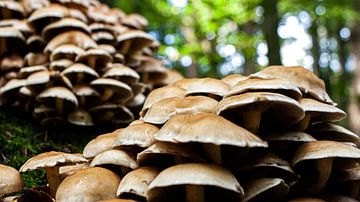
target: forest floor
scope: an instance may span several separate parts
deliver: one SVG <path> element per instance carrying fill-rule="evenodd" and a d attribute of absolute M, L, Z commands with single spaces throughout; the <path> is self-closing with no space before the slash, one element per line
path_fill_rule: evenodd
<path fill-rule="evenodd" d="M 13 167 L 19 169 L 28 158 L 40 153 L 50 151 L 59 151 L 71 153 L 82 153 L 83 148 L 90 140 L 99 135 L 104 133 L 111 132 L 120 127 L 121 126 L 108 126 L 84 127 L 64 126 L 60 128 L 54 128 L 50 129 L 44 127 L 32 119 L 30 115 L 26 113 L 12 109 L 6 109 L 2 108 L 0 111 L 0 164 L 5 164 Z M 29 188 L 46 183 L 46 177 L 44 171 L 34 171 L 22 174 L 26 187 Z"/>

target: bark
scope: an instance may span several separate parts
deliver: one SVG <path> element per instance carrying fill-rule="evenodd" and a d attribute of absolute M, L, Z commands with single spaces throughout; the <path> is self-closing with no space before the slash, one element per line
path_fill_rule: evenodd
<path fill-rule="evenodd" d="M 263 32 L 268 46 L 268 51 L 269 65 L 280 65 L 281 63 L 280 50 L 280 41 L 279 37 L 277 33 L 279 21 L 278 11 L 277 10 L 277 6 L 278 0 L 263 0 L 262 5 L 264 9 L 264 21 L 262 25 Z"/>
<path fill-rule="evenodd" d="M 319 76 L 320 75 L 319 58 L 319 49 L 320 51 L 319 43 L 319 39 L 317 31 L 318 27 L 315 19 L 310 29 L 310 33 L 312 38 L 312 45 L 313 43 L 312 49 L 313 61 L 314 59 L 313 68 L 313 72 L 317 75 Z"/>

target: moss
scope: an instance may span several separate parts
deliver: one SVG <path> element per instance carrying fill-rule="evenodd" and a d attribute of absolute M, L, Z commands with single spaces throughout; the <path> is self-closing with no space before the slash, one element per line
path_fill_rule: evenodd
<path fill-rule="evenodd" d="M 46 129 L 37 122 L 32 119 L 29 115 L 21 111 L 17 111 L 12 109 L 4 109 L 0 109 L 0 163 L 9 165 L 17 169 L 21 167 L 26 160 L 35 155 L 43 152 L 52 151 L 59 151 L 75 153 L 81 153 L 87 142 L 88 142 L 97 135 L 112 131 L 119 127 L 88 127 L 90 128 L 68 126 L 54 129 Z M 22 174 L 27 188 L 46 184 L 46 177 L 43 171 L 35 171 Z"/>

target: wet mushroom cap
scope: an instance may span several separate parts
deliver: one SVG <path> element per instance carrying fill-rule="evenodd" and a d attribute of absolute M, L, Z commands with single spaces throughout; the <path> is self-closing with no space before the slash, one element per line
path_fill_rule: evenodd
<path fill-rule="evenodd" d="M 231 173 L 231 172 L 224 168 L 216 165 L 211 164 L 197 163 L 190 163 L 186 164 L 181 164 L 168 168 L 164 170 L 153 180 L 149 186 L 148 191 L 148 201 L 157 201 L 158 197 L 164 197 L 161 195 L 165 195 L 165 188 L 180 185 L 187 185 L 210 186 L 229 191 L 237 198 L 241 198 L 244 194 L 244 192 L 238 181 L 236 179 Z M 164 189 L 164 192 L 161 191 Z"/>
<path fill-rule="evenodd" d="M 147 194 L 148 187 L 154 178 L 158 175 L 160 171 L 157 169 L 153 167 L 141 167 L 137 169 L 130 172 L 126 175 L 123 178 L 120 183 L 117 191 L 117 195 L 118 197 L 122 197 L 122 195 L 128 195 L 133 194 L 141 197 L 146 198 Z"/>
<path fill-rule="evenodd" d="M 56 201 L 62 202 L 69 201 L 76 201 L 80 198 L 85 201 L 97 201 L 99 200 L 116 198 L 116 191 L 118 186 L 120 182 L 120 177 L 111 171 L 103 168 L 98 167 L 94 167 L 78 171 L 74 174 L 64 179 L 61 184 L 60 184 L 56 193 Z M 78 186 L 79 184 L 83 184 L 87 186 Z"/>
<path fill-rule="evenodd" d="M 111 149 L 114 141 L 116 137 L 116 133 L 107 133 L 109 134 L 105 134 L 97 136 L 97 137 L 89 142 L 85 147 L 83 151 L 83 154 L 85 158 L 93 158 L 100 153 Z"/>
<path fill-rule="evenodd" d="M 1 165 L 0 163 L 0 174 L 1 172 L 0 179 L 0 197 L 16 192 L 20 192 L 23 188 L 24 184 L 21 176 L 17 170 L 11 167 L 5 165 Z"/>
<path fill-rule="evenodd" d="M 163 124 L 172 117 L 179 114 L 190 114 L 207 113 L 211 113 L 216 114 L 216 107 L 218 103 L 217 101 L 211 98 L 203 96 L 188 96 L 190 97 L 182 98 L 175 97 L 167 98 L 163 99 L 153 104 L 149 109 L 143 119 L 146 122 L 156 124 Z"/>

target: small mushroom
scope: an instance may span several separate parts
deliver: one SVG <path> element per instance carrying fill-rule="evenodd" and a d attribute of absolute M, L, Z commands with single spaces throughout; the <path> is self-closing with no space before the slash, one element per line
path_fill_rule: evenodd
<path fill-rule="evenodd" d="M 122 105 L 116 104 L 109 102 L 105 102 L 105 103 L 92 107 L 89 110 L 93 117 L 94 117 L 95 121 L 102 123 L 129 123 L 134 120 L 134 116 L 130 110 L 124 106 Z"/>
<path fill-rule="evenodd" d="M 84 201 L 96 201 L 115 198 L 116 194 L 117 188 L 120 182 L 120 177 L 111 171 L 103 168 L 95 167 L 77 171 L 75 174 L 74 174 L 64 179 L 59 186 L 56 195 L 56 202 L 78 201 L 80 199 Z M 80 184 L 85 186 L 79 186 Z"/>
<path fill-rule="evenodd" d="M 292 188 L 292 192 L 300 194 L 309 195 L 319 194 L 325 186 L 332 171 L 332 165 L 334 159 L 360 159 L 360 149 L 342 143 L 331 141 L 315 141 L 306 143 L 299 147 L 295 153 L 292 160 L 292 164 L 294 168 L 301 176 L 298 182 Z"/>
<path fill-rule="evenodd" d="M 304 111 L 297 101 L 289 97 L 277 93 L 263 92 L 251 92 L 229 97 L 228 97 L 219 102 L 217 114 L 218 114 L 240 125 L 254 133 L 259 132 L 260 123 L 263 128 L 275 130 L 281 128 L 283 129 L 301 120 L 305 115 Z"/>
<path fill-rule="evenodd" d="M 124 55 L 130 55 L 140 51 L 144 48 L 150 46 L 154 40 L 152 36 L 147 33 L 144 32 L 139 30 L 130 30 L 118 35 L 117 40 L 118 45 L 120 53 Z"/>
<path fill-rule="evenodd" d="M 72 124 L 80 126 L 93 126 L 94 124 L 91 116 L 89 112 L 83 109 L 77 109 L 77 110 L 70 113 L 67 117 L 67 121 Z"/>
<path fill-rule="evenodd" d="M 101 135 L 98 136 L 94 139 L 89 142 L 85 147 L 83 151 L 83 156 L 86 158 L 93 158 L 100 153 L 111 149 L 117 134 L 115 133 L 109 133 Z"/>
<path fill-rule="evenodd" d="M 87 25 L 82 21 L 77 19 L 71 18 L 62 18 L 61 20 L 57 21 L 46 26 L 42 31 L 42 38 L 47 41 L 49 41 L 57 35 L 67 31 L 71 31 L 75 30 L 83 32 L 86 34 L 90 34 L 90 31 Z"/>
<path fill-rule="evenodd" d="M 289 186 L 282 179 L 278 178 L 261 178 L 253 180 L 252 180 L 244 184 L 245 198 L 241 201 L 252 201 L 256 202 L 269 201 L 284 201 L 286 198 L 289 190 Z"/>
<path fill-rule="evenodd" d="M 188 96 L 190 97 L 182 98 L 175 97 L 167 98 L 163 99 L 153 104 L 149 109 L 143 119 L 146 122 L 154 124 L 163 124 L 172 117 L 173 117 L 179 114 L 190 114 L 209 113 L 216 114 L 216 107 L 218 103 L 217 101 L 211 98 L 203 96 Z"/>
<path fill-rule="evenodd" d="M 64 70 L 74 64 L 74 62 L 68 59 L 60 59 L 58 60 L 52 61 L 50 64 L 49 69 L 55 71 L 60 71 L 60 72 Z"/>
<path fill-rule="evenodd" d="M 77 155 L 59 152 L 56 152 L 53 151 L 49 152 L 43 153 L 33 157 L 26 161 L 24 165 L 20 168 L 20 172 L 24 172 L 28 171 L 41 169 L 45 169 L 47 177 L 48 182 L 50 187 L 51 193 L 54 197 L 60 183 L 59 167 L 61 166 L 87 162 L 87 160 Z"/>
<path fill-rule="evenodd" d="M 112 58 L 110 54 L 106 51 L 101 49 L 89 49 L 76 57 L 76 62 L 83 63 L 89 65 L 91 68 L 96 69 L 100 69 L 106 67 L 108 63 L 112 62 Z"/>
<path fill-rule="evenodd" d="M 165 201 L 176 201 L 201 202 L 209 200 L 214 201 L 239 201 L 244 195 L 244 191 L 234 176 L 226 169 L 217 165 L 201 163 L 190 163 L 186 164 L 182 164 L 171 167 L 164 170 L 152 181 L 148 188 L 147 199 L 149 202 L 158 201 L 158 202 Z"/>
<path fill-rule="evenodd" d="M 99 100 L 99 102 L 104 102 L 110 100 L 114 95 L 118 94 L 121 99 L 117 101 L 119 101 L 122 103 L 124 103 L 129 100 L 133 97 L 133 95 L 131 87 L 127 85 L 127 84 L 120 81 L 114 79 L 104 78 L 99 78 L 95 80 L 94 80 L 89 84 L 96 89 L 98 89 L 102 96 Z"/>
<path fill-rule="evenodd" d="M 59 46 L 51 53 L 50 60 L 52 62 L 63 59 L 67 59 L 74 62 L 76 57 L 84 52 L 84 50 L 73 44 L 64 44 Z"/>
<path fill-rule="evenodd" d="M 74 64 L 73 64 L 61 72 L 61 76 L 62 75 L 66 77 L 70 80 L 72 85 L 74 85 L 84 83 L 88 83 L 98 78 L 99 76 L 97 72 L 93 69 L 86 65 L 80 63 L 76 63 Z"/>
<path fill-rule="evenodd" d="M 42 52 L 40 53 L 29 52 L 25 57 L 24 60 L 26 65 L 31 67 L 32 66 L 42 66 L 48 64 L 48 56 Z"/>
<path fill-rule="evenodd" d="M 221 79 L 221 81 L 225 82 L 226 83 L 232 88 L 236 84 L 241 81 L 244 80 L 245 80 L 249 77 L 245 76 L 244 76 L 240 74 L 232 74 L 230 75 L 229 75 Z"/>
<path fill-rule="evenodd" d="M 71 91 L 64 87 L 55 86 L 47 89 L 43 91 L 37 96 L 36 100 L 41 103 L 46 103 L 51 106 L 54 106 L 59 114 L 63 114 L 65 110 L 66 111 L 72 111 L 78 107 L 78 101 L 76 97 Z"/>
<path fill-rule="evenodd" d="M 111 65 L 111 66 L 103 75 L 104 78 L 110 78 L 118 80 L 126 83 L 129 84 L 135 83 L 139 81 L 140 77 L 138 73 L 132 69 L 128 67 L 118 63 L 115 63 Z"/>
<path fill-rule="evenodd" d="M 77 98 L 79 102 L 79 105 L 84 107 L 87 106 L 88 106 L 96 102 L 96 101 L 100 96 L 100 95 L 95 89 L 90 86 L 84 85 L 86 84 L 80 84 L 82 85 L 77 85 L 72 88 L 74 89 L 72 89 Z"/>
<path fill-rule="evenodd" d="M 316 139 L 323 140 L 327 140 L 344 142 L 348 142 L 359 143 L 360 141 L 360 137 L 356 134 L 349 130 L 339 125 L 333 124 L 335 123 L 325 122 L 318 122 L 309 126 L 308 131 L 308 133 L 312 134 Z"/>
<path fill-rule="evenodd" d="M 9 0 L 5 1 L 0 1 L 0 6 L 1 12 L 0 19 L 6 19 L 11 18 L 20 19 L 24 17 L 25 13 L 23 6 L 18 2 L 14 1 L 10 1 Z"/>
<path fill-rule="evenodd" d="M 141 167 L 137 169 L 130 172 L 124 176 L 119 185 L 117 192 L 117 197 L 124 199 L 132 199 L 141 201 L 145 201 L 147 197 L 147 193 L 148 187 L 155 177 L 159 174 L 159 170 L 153 167 Z"/>
<path fill-rule="evenodd" d="M 0 200 L 3 196 L 11 194 L 15 192 L 20 192 L 23 188 L 24 184 L 21 176 L 17 170 L 11 167 L 4 165 L 0 164 Z"/>

